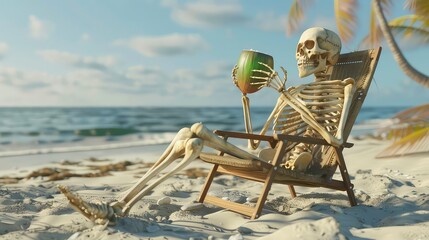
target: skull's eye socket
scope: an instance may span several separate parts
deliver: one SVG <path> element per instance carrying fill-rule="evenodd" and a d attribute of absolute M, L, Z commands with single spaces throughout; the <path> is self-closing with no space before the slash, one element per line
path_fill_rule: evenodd
<path fill-rule="evenodd" d="M 308 41 L 304 41 L 306 42 L 304 43 L 306 48 L 308 49 L 312 49 L 315 45 L 315 42 L 311 40 L 306 40 Z"/>

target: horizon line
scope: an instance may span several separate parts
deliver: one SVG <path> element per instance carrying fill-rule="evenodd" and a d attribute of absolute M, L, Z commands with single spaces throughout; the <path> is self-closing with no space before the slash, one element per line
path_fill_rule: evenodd
<path fill-rule="evenodd" d="M 29 106 L 22 105 L 24 106 L 0 106 L 0 108 L 220 108 L 218 107 L 227 108 L 239 108 L 243 107 L 241 105 L 231 106 L 232 105 L 226 106 L 222 105 L 214 106 L 176 106 L 162 106 L 164 105 L 156 106 L 143 106 L 123 105 L 113 106 L 105 105 L 95 106 L 97 105 L 87 106 L 80 105 L 70 106 L 67 105 L 63 106 L 54 106 L 50 105 L 42 106 Z M 411 105 L 386 105 L 382 106 L 378 105 L 370 105 L 368 106 L 361 106 L 364 107 L 369 107 L 380 108 L 387 107 L 385 108 L 400 107 L 415 107 Z M 251 108 L 256 107 L 261 107 L 265 108 L 266 107 L 273 108 L 273 106 L 263 105 L 258 105 L 254 106 L 251 106 Z"/>

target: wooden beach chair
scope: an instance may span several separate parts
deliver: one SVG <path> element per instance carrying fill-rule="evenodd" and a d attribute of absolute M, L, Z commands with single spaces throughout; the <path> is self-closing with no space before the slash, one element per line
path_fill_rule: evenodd
<path fill-rule="evenodd" d="M 344 148 L 350 148 L 354 144 L 346 142 L 368 91 L 381 52 L 380 48 L 341 54 L 336 65 L 327 70 L 331 79 L 345 79 L 349 77 L 353 78 L 357 86 L 349 112 L 344 131 L 344 145 L 335 148 L 323 139 L 281 134 L 274 134 L 273 136 L 241 133 L 216 130 L 215 133 L 224 138 L 254 139 L 268 142 L 272 148 L 277 148 L 274 158 L 268 162 L 238 158 L 221 153 L 217 154 L 203 153 L 200 157 L 203 161 L 214 164 L 206 179 L 198 201 L 211 204 L 243 214 L 253 219 L 259 217 L 272 183 L 287 184 L 292 197 L 296 197 L 294 186 L 315 187 L 320 187 L 343 191 L 346 191 L 351 207 L 357 204 L 350 179 L 342 152 Z M 228 174 L 263 183 L 263 188 L 255 207 L 228 201 L 208 194 L 210 186 L 216 174 Z M 301 142 L 326 146 L 320 155 L 322 160 L 331 164 L 326 170 L 319 173 L 313 173 L 293 171 L 280 166 L 285 155 L 291 149 L 290 142 Z M 341 180 L 331 179 L 338 168 L 342 176 Z"/>

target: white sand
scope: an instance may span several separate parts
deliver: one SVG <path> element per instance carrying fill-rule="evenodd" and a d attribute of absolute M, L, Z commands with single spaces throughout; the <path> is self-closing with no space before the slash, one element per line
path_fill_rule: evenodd
<path fill-rule="evenodd" d="M 141 200 L 132 210 L 130 216 L 119 220 L 117 225 L 113 227 L 95 225 L 73 210 L 56 188 L 56 184 L 64 184 L 88 200 L 101 199 L 108 202 L 119 197 L 121 193 L 130 187 L 147 169 L 143 164 L 136 164 L 128 167 L 126 171 L 112 172 L 111 176 L 92 178 L 75 177 L 55 182 L 46 181 L 46 177 L 20 180 L 17 184 L 0 185 L 0 239 L 7 239 L 190 239 L 255 239 L 263 237 L 262 239 L 429 239 L 429 154 L 422 154 L 391 159 L 378 160 L 373 157 L 387 144 L 373 140 L 354 141 L 355 147 L 345 150 L 345 157 L 355 190 L 359 205 L 355 207 L 349 207 L 346 193 L 319 188 L 307 188 L 297 187 L 298 197 L 291 199 L 286 187 L 282 185 L 273 185 L 261 217 L 255 221 L 241 215 L 209 205 L 193 211 L 182 211 L 181 207 L 196 200 L 204 182 L 204 178 L 190 178 L 184 175 L 177 175 L 171 178 L 158 187 L 148 196 Z M 165 145 L 74 153 L 64 153 L 0 158 L 0 163 L 3 167 L 0 176 L 26 176 L 33 170 L 46 166 L 71 169 L 77 172 L 91 172 L 87 165 L 105 164 L 107 162 L 95 163 L 84 160 L 89 157 L 110 158 L 109 162 L 118 162 L 123 160 L 152 162 L 164 151 Z M 247 197 L 257 196 L 261 189 L 261 184 L 227 176 L 218 176 L 214 182 L 210 191 L 214 194 L 239 202 L 245 201 Z M 80 166 L 62 166 L 51 161 L 67 160 L 80 160 Z M 156 204 L 157 200 L 168 195 L 171 199 L 171 204 L 159 206 Z M 209 169 L 211 165 L 198 161 L 187 168 L 199 167 Z"/>

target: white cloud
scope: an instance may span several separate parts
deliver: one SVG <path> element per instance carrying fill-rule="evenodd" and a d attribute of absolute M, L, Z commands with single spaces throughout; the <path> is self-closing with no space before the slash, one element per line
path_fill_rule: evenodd
<path fill-rule="evenodd" d="M 48 22 L 40 20 L 39 18 L 33 15 L 30 15 L 29 18 L 29 22 L 30 34 L 33 38 L 38 39 L 44 39 L 48 38 L 49 34 L 52 29 L 52 26 Z"/>
<path fill-rule="evenodd" d="M 191 69 L 180 69 L 176 70 L 174 78 L 177 79 L 182 79 L 188 81 L 193 81 L 200 82 L 202 81 L 206 83 L 211 80 L 217 80 L 224 81 L 230 80 L 231 70 L 232 72 L 233 65 L 222 61 L 217 62 L 211 62 L 207 64 L 201 68 Z"/>
<path fill-rule="evenodd" d="M 144 70 L 134 67 L 127 69 L 124 73 L 111 70 L 106 70 L 95 68 L 78 68 L 64 74 L 58 75 L 54 75 L 49 73 L 37 71 L 25 71 L 10 67 L 0 67 L 0 89 L 4 87 L 11 87 L 22 91 L 24 96 L 28 92 L 40 91 L 49 92 L 49 94 L 59 94 L 68 95 L 81 94 L 85 95 L 91 93 L 109 93 L 113 95 L 121 93 L 132 93 L 153 92 L 154 87 L 161 93 L 165 91 L 158 87 L 163 85 L 163 75 L 157 74 L 159 68 L 155 67 L 147 68 Z M 64 61 L 74 62 L 73 56 L 64 55 Z M 84 103 L 76 97 L 77 105 Z M 153 82 L 147 82 L 148 78 L 154 80 Z M 137 72 L 141 75 L 131 75 Z"/>
<path fill-rule="evenodd" d="M 269 32 L 284 32 L 286 31 L 287 21 L 287 15 L 276 15 L 273 13 L 268 12 L 264 13 L 261 13 L 256 15 L 256 17 L 254 21 L 254 25 L 261 30 Z"/>
<path fill-rule="evenodd" d="M 22 71 L 11 67 L 0 67 L 0 83 L 10 86 L 14 86 L 23 89 L 30 90 L 45 87 L 53 83 L 60 83 L 58 76 L 51 75 L 43 72 Z"/>
<path fill-rule="evenodd" d="M 125 74 L 125 78 L 132 81 L 132 85 L 137 89 L 136 93 L 141 92 L 148 92 L 148 88 L 152 89 L 151 93 L 159 95 L 160 97 L 167 93 L 179 96 L 193 97 L 210 96 L 214 93 L 224 90 L 224 86 L 230 86 L 230 72 L 234 64 L 230 64 L 220 61 L 218 62 L 211 62 L 199 68 L 179 68 L 172 72 L 168 72 L 159 67 L 133 66 L 128 68 Z"/>
<path fill-rule="evenodd" d="M 73 85 L 77 87 L 83 87 L 87 89 L 94 88 L 100 88 L 102 87 L 109 82 L 109 74 L 104 72 L 92 69 L 79 69 L 75 71 L 73 71 L 65 75 L 65 80 L 69 85 Z"/>
<path fill-rule="evenodd" d="M 111 87 L 115 84 L 112 80 L 112 74 L 107 73 L 93 69 L 79 69 L 63 75 L 56 75 L 44 72 L 36 71 L 25 71 L 10 67 L 0 67 L 0 85 L 5 86 L 12 87 L 25 93 L 29 93 L 37 91 L 49 92 L 51 94 L 63 94 L 67 95 L 78 94 L 89 92 L 93 89 L 114 88 L 118 88 L 117 86 Z"/>
<path fill-rule="evenodd" d="M 3 42 L 0 42 L 0 59 L 3 57 L 8 50 L 9 48 L 7 44 Z"/>
<path fill-rule="evenodd" d="M 168 77 L 165 73 L 165 71 L 158 67 L 135 66 L 132 66 L 127 69 L 125 73 L 125 77 L 133 81 L 133 85 L 137 87 L 148 86 L 154 86 L 162 84 L 163 80 L 163 79 L 167 79 Z"/>
<path fill-rule="evenodd" d="M 62 51 L 54 50 L 45 50 L 37 52 L 41 57 L 48 61 L 56 63 L 60 63 L 80 68 L 90 68 L 102 70 L 113 66 L 116 62 L 115 58 L 111 56 L 93 57 L 85 56 L 81 56 L 71 53 Z"/>
<path fill-rule="evenodd" d="M 187 105 L 210 104 L 214 96 L 228 96 L 227 92 L 236 90 L 230 79 L 230 72 L 233 64 L 221 61 L 204 64 L 200 67 L 177 69 L 173 71 L 166 71 L 159 66 L 132 66 L 119 71 L 112 69 L 106 70 L 95 68 L 74 68 L 63 74 L 53 74 L 37 71 L 28 71 L 0 66 L 0 100 L 0 105 L 11 104 L 12 96 L 5 91 L 12 92 L 17 96 L 22 96 L 12 103 L 16 105 L 114 105 L 153 105 L 155 100 L 157 105 Z M 61 62 L 65 64 L 74 65 L 80 58 L 73 54 L 61 52 L 53 54 L 44 54 L 53 61 Z M 228 102 L 223 99 L 219 101 Z"/>
<path fill-rule="evenodd" d="M 221 61 L 217 62 L 211 62 L 206 64 L 200 68 L 193 68 L 191 69 L 187 68 L 177 69 L 170 78 L 175 80 L 167 83 L 166 85 L 166 91 L 169 93 L 187 97 L 209 97 L 222 92 L 225 92 L 225 90 L 234 88 L 232 83 L 230 74 L 233 64 Z"/>
<path fill-rule="evenodd" d="M 150 93 L 161 99 L 163 96 L 173 94 L 177 97 L 207 97 L 220 92 L 225 92 L 225 88 L 235 88 L 231 82 L 230 72 L 234 64 L 221 61 L 210 62 L 200 67 L 192 68 L 180 68 L 170 72 L 163 69 L 157 66 L 133 66 L 128 68 L 123 76 L 122 81 L 131 82 L 131 87 L 135 88 L 129 91 L 133 93 Z"/>
<path fill-rule="evenodd" d="M 36 71 L 25 71 L 10 67 L 0 67 L 0 91 L 1 105 L 28 106 L 49 106 L 54 105 L 63 106 L 67 105 L 71 106 L 82 105 L 97 105 L 115 104 L 111 97 L 121 93 L 122 89 L 122 85 L 113 81 L 117 77 L 113 74 L 104 72 L 93 69 L 78 69 L 63 75 L 56 75 L 44 72 Z"/>
<path fill-rule="evenodd" d="M 130 48 L 135 50 L 141 54 L 148 57 L 165 56 L 179 55 L 188 54 L 193 54 L 208 48 L 208 44 L 200 35 L 196 34 L 181 34 L 175 33 L 170 35 L 158 36 L 154 36 L 138 37 L 132 38 L 128 40 L 119 40 L 115 42 L 118 45 L 124 45 Z"/>
<path fill-rule="evenodd" d="M 172 9 L 171 18 L 181 25 L 189 27 L 206 28 L 230 26 L 232 24 L 239 24 L 247 21 L 247 17 L 244 15 L 242 6 L 237 1 L 214 1 L 210 0 L 200 1 L 190 1 L 180 4 L 176 1 L 164 0 L 161 5 Z"/>

